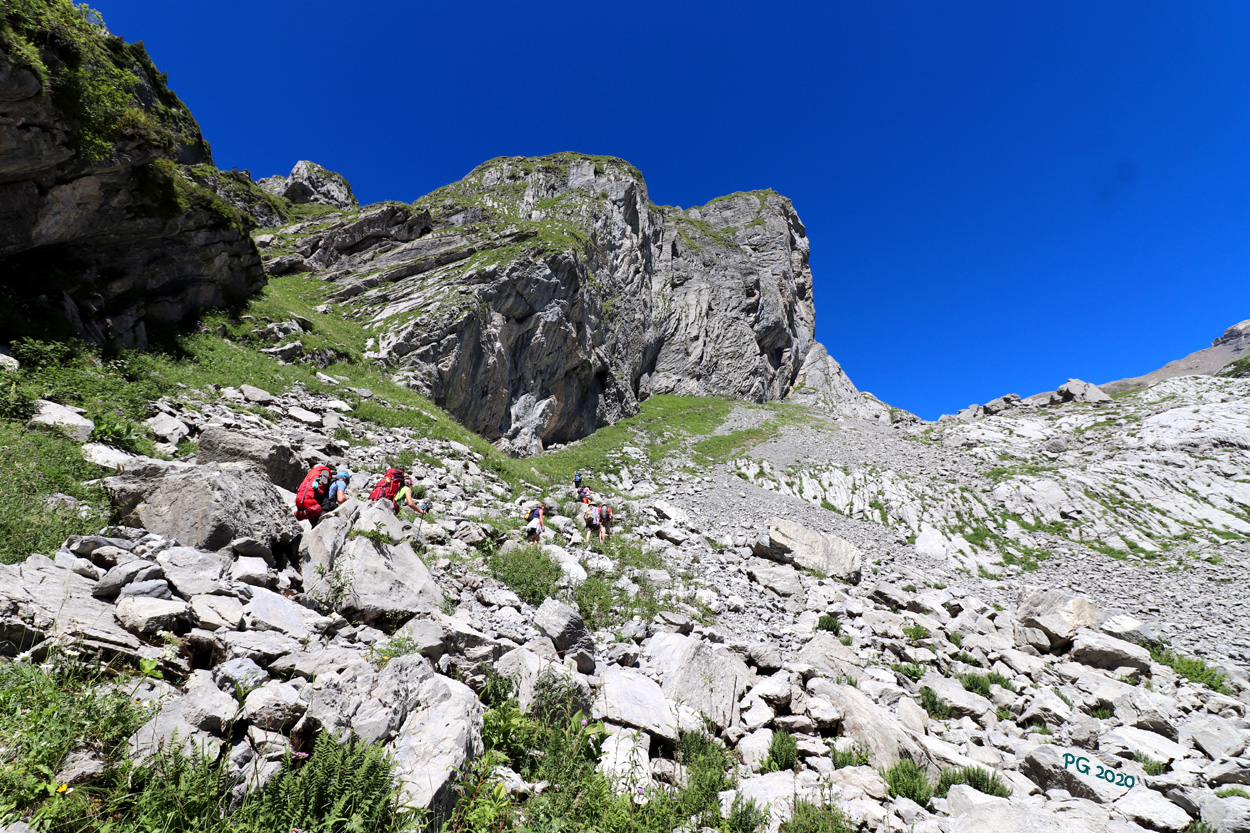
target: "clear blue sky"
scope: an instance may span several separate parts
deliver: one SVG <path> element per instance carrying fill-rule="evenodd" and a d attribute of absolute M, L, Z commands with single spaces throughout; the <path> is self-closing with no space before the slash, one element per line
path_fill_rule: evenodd
<path fill-rule="evenodd" d="M 1013 391 L 1027 396 L 1075 377 L 1098 382 L 1144 373 L 1202 346 L 1250 313 L 1250 6 L 1243 2 L 890 2 L 438 3 L 398 2 L 97 0 L 113 33 L 144 43 L 201 123 L 219 166 L 248 168 L 256 177 L 287 172 L 297 159 L 308 158 L 347 175 L 362 202 L 419 197 L 492 157 L 574 151 L 623 157 L 643 171 L 654 202 L 691 207 L 731 191 L 771 187 L 792 199 L 810 234 L 819 336 L 859 387 L 928 418 Z"/>

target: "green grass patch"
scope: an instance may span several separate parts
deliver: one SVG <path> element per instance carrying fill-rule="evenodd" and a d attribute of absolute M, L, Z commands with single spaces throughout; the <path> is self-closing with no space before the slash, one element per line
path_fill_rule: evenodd
<path fill-rule="evenodd" d="M 1198 659 L 1184 656 L 1158 646 L 1148 646 L 1152 658 L 1155 662 L 1170 667 L 1181 676 L 1219 693 L 1235 697 L 1236 692 L 1228 685 L 1226 676 L 1215 668 Z"/>
<path fill-rule="evenodd" d="M 545 599 L 556 595 L 558 584 L 563 575 L 560 566 L 537 545 L 528 545 L 505 553 L 495 553 L 488 560 L 488 569 L 492 575 L 513 590 L 524 601 L 535 606 L 540 605 Z"/>
<path fill-rule="evenodd" d="M 945 720 L 950 719 L 952 713 L 949 705 L 932 689 L 928 687 L 922 687 L 920 692 L 921 698 L 921 705 L 931 718 L 937 720 Z"/>
<path fill-rule="evenodd" d="M 965 784 L 984 794 L 1004 798 L 1010 796 L 1011 790 L 997 773 L 973 765 L 960 768 L 943 768 L 939 782 L 934 791 L 935 796 L 942 798 L 947 796 L 950 787 L 960 784 Z"/>

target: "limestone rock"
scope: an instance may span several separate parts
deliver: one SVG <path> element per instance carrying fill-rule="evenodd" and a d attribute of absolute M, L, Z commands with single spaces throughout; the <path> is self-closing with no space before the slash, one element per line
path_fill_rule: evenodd
<path fill-rule="evenodd" d="M 272 482 L 289 491 L 296 491 L 307 471 L 287 443 L 274 438 L 262 438 L 218 426 L 208 426 L 199 435 L 198 459 L 202 462 L 251 462 L 261 466 Z"/>
<path fill-rule="evenodd" d="M 863 556 L 857 548 L 842 538 L 806 528 L 799 524 L 783 518 L 771 518 L 768 523 L 768 530 L 753 544 L 752 549 L 755 554 L 801 567 L 829 577 L 855 584 L 859 582 L 862 568 Z"/>
<path fill-rule="evenodd" d="M 203 550 L 218 550 L 246 534 L 274 545 L 284 545 L 294 540 L 299 527 L 261 469 L 249 463 L 214 464 L 150 471 L 127 472 L 107 479 L 103 483 L 121 512 L 134 515 L 144 527 L 168 539 L 176 538 L 185 545 Z"/>
<path fill-rule="evenodd" d="M 289 176 L 276 175 L 262 179 L 257 183 L 261 189 L 296 204 L 317 204 L 345 208 L 353 208 L 359 206 L 349 184 L 343 176 L 307 160 L 302 160 L 296 163 Z"/>
<path fill-rule="evenodd" d="M 27 424 L 28 429 L 46 429 L 66 436 L 79 442 L 87 442 L 95 428 L 94 422 L 81 415 L 79 410 L 45 400 L 37 400 L 35 412 Z"/>

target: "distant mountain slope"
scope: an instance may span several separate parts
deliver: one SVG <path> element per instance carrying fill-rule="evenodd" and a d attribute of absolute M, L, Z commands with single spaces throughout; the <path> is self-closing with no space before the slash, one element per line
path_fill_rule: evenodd
<path fill-rule="evenodd" d="M 1183 358 L 1170 362 L 1162 367 L 1145 375 L 1113 381 L 1099 386 L 1108 393 L 1113 393 L 1141 388 L 1174 377 L 1188 375 L 1212 375 L 1229 364 L 1248 355 L 1245 351 L 1250 345 L 1250 320 L 1245 320 L 1225 330 L 1224 334 L 1213 341 L 1211 347 L 1191 353 Z"/>

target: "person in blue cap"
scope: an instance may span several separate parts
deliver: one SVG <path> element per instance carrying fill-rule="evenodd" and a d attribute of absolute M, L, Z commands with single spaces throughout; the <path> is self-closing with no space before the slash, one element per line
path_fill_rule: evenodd
<path fill-rule="evenodd" d="M 349 471 L 345 470 L 339 470 L 334 476 L 333 482 L 330 487 L 327 501 L 331 509 L 345 502 L 348 498 L 347 487 L 351 475 Z"/>

